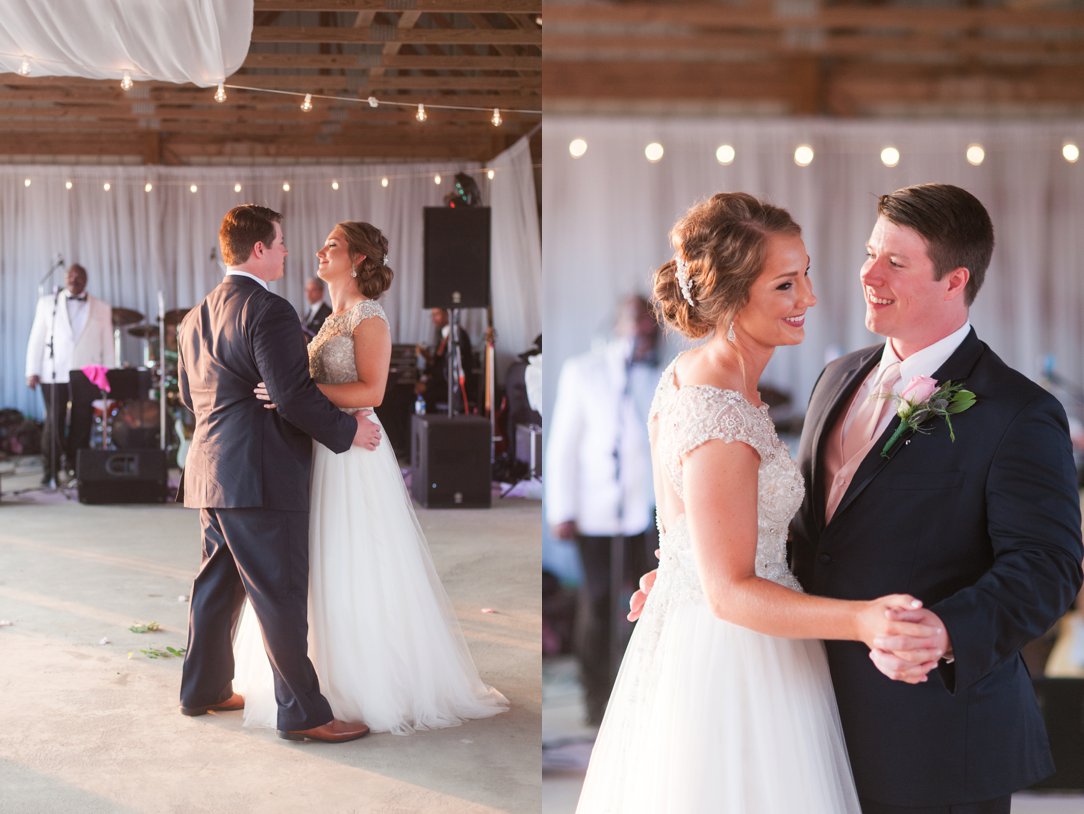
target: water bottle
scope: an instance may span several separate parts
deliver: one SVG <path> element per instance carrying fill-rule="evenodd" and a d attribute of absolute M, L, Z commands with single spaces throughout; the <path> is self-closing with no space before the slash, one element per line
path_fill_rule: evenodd
<path fill-rule="evenodd" d="M 426 412 L 426 403 L 423 395 L 419 393 L 416 398 L 414 405 L 414 413 L 417 415 L 424 415 Z"/>

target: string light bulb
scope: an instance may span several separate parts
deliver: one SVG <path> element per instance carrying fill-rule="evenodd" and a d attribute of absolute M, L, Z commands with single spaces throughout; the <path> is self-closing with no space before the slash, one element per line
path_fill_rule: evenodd
<path fill-rule="evenodd" d="M 70 179 L 65 182 L 65 186 L 66 190 L 71 190 L 73 187 L 73 183 Z"/>
<path fill-rule="evenodd" d="M 24 76 L 29 76 L 31 72 L 31 68 L 29 60 L 23 59 L 20 66 L 18 70 L 19 75 Z"/>
<path fill-rule="evenodd" d="M 664 154 L 664 148 L 659 142 L 651 142 L 645 148 L 644 153 L 647 160 L 652 163 L 656 163 L 661 160 Z"/>
<path fill-rule="evenodd" d="M 1076 163 L 1080 157 L 1080 151 L 1078 147 L 1075 143 L 1070 141 L 1065 143 L 1062 148 L 1062 155 L 1065 160 L 1070 163 Z"/>
<path fill-rule="evenodd" d="M 305 112 L 310 112 L 313 108 L 312 100 L 312 96 L 313 95 L 306 93 L 303 101 L 300 106 L 300 109 Z"/>
<path fill-rule="evenodd" d="M 285 192 L 289 192 L 291 188 L 289 183 L 288 182 L 284 182 L 282 186 L 282 190 Z"/>
<path fill-rule="evenodd" d="M 331 182 L 331 187 L 333 191 L 338 191 L 340 187 L 339 183 L 336 179 Z"/>
<path fill-rule="evenodd" d="M 574 138 L 569 145 L 569 153 L 574 158 L 580 158 L 585 154 L 588 148 L 587 142 L 581 138 Z"/>
<path fill-rule="evenodd" d="M 367 99 L 368 104 L 372 108 L 377 108 L 379 104 L 378 99 L 374 96 L 370 95 Z"/>
<path fill-rule="evenodd" d="M 973 166 L 980 166 L 983 162 L 985 158 L 985 151 L 982 145 L 977 143 L 971 143 L 966 149 L 966 160 Z"/>
<path fill-rule="evenodd" d="M 29 187 L 30 187 L 32 183 L 32 179 L 28 177 L 24 181 L 24 187 L 28 188 Z"/>
<path fill-rule="evenodd" d="M 491 169 L 488 169 L 486 173 L 488 180 L 493 180 L 495 177 L 495 170 Z"/>
<path fill-rule="evenodd" d="M 224 83 L 220 82 L 217 86 L 217 89 L 214 96 L 214 100 L 219 103 L 224 103 L 227 99 L 227 95 L 224 87 Z"/>
<path fill-rule="evenodd" d="M 381 186 L 386 189 L 389 185 L 389 179 L 386 177 L 382 177 L 381 180 Z"/>
<path fill-rule="evenodd" d="M 190 188 L 190 192 L 194 194 L 198 192 L 198 186 L 195 184 L 191 184 L 189 190 Z"/>
<path fill-rule="evenodd" d="M 502 123 L 502 118 L 500 113 L 499 108 L 494 108 L 492 114 L 491 121 L 494 127 L 499 127 Z"/>
<path fill-rule="evenodd" d="M 422 122 L 426 121 L 427 115 L 424 105 L 425 104 L 419 103 L 417 108 L 416 117 L 417 121 Z"/>
<path fill-rule="evenodd" d="M 147 181 L 149 182 L 146 182 L 144 188 L 145 192 L 149 193 L 153 190 L 153 186 L 151 182 Z"/>
<path fill-rule="evenodd" d="M 111 185 L 108 181 L 103 184 L 103 190 L 107 192 L 111 190 Z"/>
<path fill-rule="evenodd" d="M 885 167 L 892 168 L 898 166 L 900 159 L 900 153 L 898 149 L 893 146 L 887 146 L 881 150 L 880 157 L 882 162 Z"/>
<path fill-rule="evenodd" d="M 722 144 L 716 149 L 715 156 L 717 161 L 720 165 L 729 166 L 734 162 L 736 155 L 735 148 L 729 144 Z"/>
<path fill-rule="evenodd" d="M 793 159 L 795 164 L 801 167 L 808 167 L 813 161 L 815 154 L 813 147 L 807 144 L 801 144 L 794 150 Z"/>
<path fill-rule="evenodd" d="M 235 183 L 234 188 L 233 188 L 235 193 L 240 193 L 242 190 L 242 185 L 239 183 Z"/>
<path fill-rule="evenodd" d="M 130 73 L 127 71 L 125 71 L 121 81 L 120 86 L 123 91 L 129 91 L 133 86 L 133 82 Z"/>
<path fill-rule="evenodd" d="M 436 185 L 440 185 L 442 181 L 442 177 L 439 173 L 434 175 L 434 182 Z"/>

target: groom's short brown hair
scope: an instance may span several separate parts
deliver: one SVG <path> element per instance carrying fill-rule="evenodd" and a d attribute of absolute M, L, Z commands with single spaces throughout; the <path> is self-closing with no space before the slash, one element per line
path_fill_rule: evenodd
<path fill-rule="evenodd" d="M 980 201 L 964 189 L 948 184 L 926 183 L 900 189 L 879 198 L 878 213 L 895 224 L 913 229 L 927 241 L 927 253 L 934 266 L 934 279 L 940 279 L 955 268 L 964 267 L 970 272 L 964 293 L 966 304 L 971 305 L 982 285 L 994 246 L 994 233 L 989 215 Z"/>
<path fill-rule="evenodd" d="M 275 239 L 275 223 L 281 223 L 282 215 L 269 208 L 255 204 L 244 204 L 233 208 L 225 215 L 220 226 L 219 239 L 223 260 L 227 266 L 240 265 L 248 260 L 256 243 L 261 242 L 269 247 Z"/>

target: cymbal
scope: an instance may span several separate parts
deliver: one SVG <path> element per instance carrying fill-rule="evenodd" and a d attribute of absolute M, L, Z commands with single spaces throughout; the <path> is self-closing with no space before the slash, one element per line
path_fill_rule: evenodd
<path fill-rule="evenodd" d="M 112 310 L 112 322 L 114 326 L 119 327 L 140 322 L 144 319 L 143 315 L 139 312 L 131 309 L 115 307 Z"/>
<path fill-rule="evenodd" d="M 127 333 L 133 336 L 141 337 L 145 339 L 157 335 L 159 331 L 158 326 L 146 325 L 138 325 L 127 329 Z"/>
<path fill-rule="evenodd" d="M 180 322 L 190 309 L 186 308 L 177 308 L 166 312 L 164 315 L 164 321 L 166 325 L 177 324 Z"/>

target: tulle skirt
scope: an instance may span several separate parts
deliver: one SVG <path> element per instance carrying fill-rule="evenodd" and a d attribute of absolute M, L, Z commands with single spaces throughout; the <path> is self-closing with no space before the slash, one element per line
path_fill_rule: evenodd
<path fill-rule="evenodd" d="M 730 814 L 840 814 L 860 812 L 822 642 L 769 637 L 715 618 L 701 601 L 667 601 L 673 598 L 655 595 L 669 590 L 661 573 L 626 653 L 593 751 L 577 813 Z"/>
<path fill-rule="evenodd" d="M 386 440 L 373 452 L 354 447 L 339 455 L 314 442 L 310 526 L 309 654 L 319 678 L 320 686 L 337 719 L 365 722 L 372 731 L 408 734 L 415 730 L 454 726 L 466 720 L 491 716 L 508 709 L 505 696 L 481 681 L 448 598 L 436 572 L 391 447 Z M 271 670 L 255 615 L 247 602 L 234 641 L 236 666 L 234 688 L 245 696 L 244 725 L 275 727 L 277 714 Z"/>

